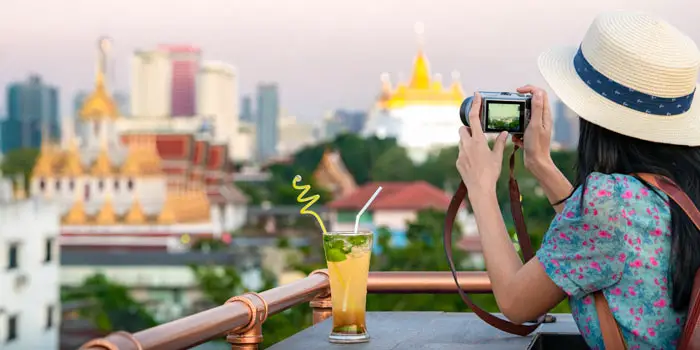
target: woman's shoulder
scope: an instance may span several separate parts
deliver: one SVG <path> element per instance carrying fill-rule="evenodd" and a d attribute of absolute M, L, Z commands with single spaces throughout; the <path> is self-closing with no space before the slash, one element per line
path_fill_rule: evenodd
<path fill-rule="evenodd" d="M 639 205 L 648 206 L 662 206 L 667 200 L 667 196 L 660 191 L 655 191 L 651 189 L 633 175 L 615 173 L 609 174 L 593 172 L 586 179 L 585 184 L 576 189 L 574 193 L 566 203 L 564 211 L 566 217 L 572 218 L 592 212 L 596 218 L 600 212 L 610 214 L 618 212 L 624 208 L 634 207 Z"/>

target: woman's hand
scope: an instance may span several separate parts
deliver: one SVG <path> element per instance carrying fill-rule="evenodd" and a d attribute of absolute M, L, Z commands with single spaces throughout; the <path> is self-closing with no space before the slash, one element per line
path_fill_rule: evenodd
<path fill-rule="evenodd" d="M 481 127 L 480 117 L 481 103 L 481 95 L 477 92 L 474 96 L 469 116 L 469 123 L 471 127 L 462 126 L 459 130 L 460 136 L 459 149 L 459 153 L 456 165 L 464 183 L 471 193 L 474 191 L 480 191 L 495 192 L 496 188 L 496 184 L 501 171 L 502 165 L 503 154 L 507 137 L 507 132 L 502 132 L 498 137 L 495 143 L 493 150 L 490 149 L 488 143 Z"/>
<path fill-rule="evenodd" d="M 522 138 L 515 136 L 512 137 L 513 142 L 524 150 L 524 166 L 533 172 L 538 167 L 550 166 L 552 163 L 550 151 L 552 132 L 552 118 L 547 93 L 543 89 L 529 85 L 516 89 L 520 93 L 528 93 L 532 94 L 531 112 L 531 118 Z"/>

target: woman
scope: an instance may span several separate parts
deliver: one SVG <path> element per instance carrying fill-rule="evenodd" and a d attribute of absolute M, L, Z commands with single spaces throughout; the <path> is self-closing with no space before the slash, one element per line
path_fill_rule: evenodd
<path fill-rule="evenodd" d="M 532 116 L 523 139 L 514 138 L 524 149 L 525 165 L 538 180 L 557 213 L 535 258 L 523 265 L 509 239 L 496 196 L 495 187 L 500 172 L 507 134 L 500 134 L 491 151 L 478 121 L 482 98 L 476 93 L 469 118 L 472 128 L 462 127 L 457 167 L 466 186 L 479 230 L 489 277 L 500 309 L 512 322 L 521 323 L 543 314 L 567 297 L 581 333 L 591 348 L 605 349 L 592 294 L 601 290 L 608 302 L 629 349 L 674 349 L 686 317 L 694 274 L 700 263 L 700 233 L 683 212 L 661 192 L 641 181 L 633 173 L 652 173 L 666 176 L 676 182 L 696 204 L 700 203 L 700 119 L 700 98 L 693 99 L 700 65 L 700 52 L 691 40 L 669 24 L 650 16 L 634 12 L 612 12 L 596 17 L 579 48 L 548 51 L 539 58 L 539 68 L 552 89 L 566 105 L 580 116 L 577 173 L 573 187 L 555 166 L 550 156 L 552 121 L 548 98 L 544 90 L 530 86 L 521 87 L 517 91 L 532 94 Z"/>

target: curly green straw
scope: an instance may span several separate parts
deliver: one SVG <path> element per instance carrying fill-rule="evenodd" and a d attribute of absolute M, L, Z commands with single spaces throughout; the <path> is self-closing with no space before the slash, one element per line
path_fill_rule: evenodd
<path fill-rule="evenodd" d="M 309 210 L 312 205 L 320 199 L 320 195 L 318 194 L 308 197 L 304 197 L 312 187 L 310 185 L 306 185 L 300 186 L 296 184 L 302 180 L 302 178 L 300 175 L 296 175 L 293 180 L 292 183 L 293 188 L 296 190 L 302 191 L 297 197 L 297 203 L 307 203 L 300 209 L 300 214 L 306 214 L 311 215 L 316 218 L 324 234 L 328 233 L 327 232 L 325 226 L 321 218 L 316 212 Z"/>

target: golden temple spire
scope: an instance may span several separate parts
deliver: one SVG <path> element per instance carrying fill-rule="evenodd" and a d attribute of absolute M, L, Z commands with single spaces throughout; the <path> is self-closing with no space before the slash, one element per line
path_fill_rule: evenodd
<path fill-rule="evenodd" d="M 450 88 L 452 93 L 460 98 L 464 97 L 464 92 L 461 85 L 460 80 L 459 82 L 460 77 L 460 73 L 457 71 L 453 71 L 452 74 L 452 79 L 453 81 Z"/>
<path fill-rule="evenodd" d="M 95 218 L 95 223 L 99 225 L 112 225 L 116 223 L 116 215 L 112 203 L 110 195 L 106 195 L 105 200 L 102 207 Z"/>
<path fill-rule="evenodd" d="M 83 225 L 87 223 L 87 218 L 85 212 L 83 201 L 79 194 L 77 194 L 73 205 L 67 214 L 62 218 L 62 222 L 67 225 Z"/>
<path fill-rule="evenodd" d="M 45 124 L 42 128 L 42 132 L 40 153 L 32 172 L 32 177 L 47 177 L 53 175 L 53 165 L 54 161 L 52 152 L 53 151 L 50 146 L 49 133 Z"/>
<path fill-rule="evenodd" d="M 415 29 L 418 40 L 419 49 L 416 57 L 414 61 L 411 79 L 409 85 L 412 89 L 429 89 L 431 80 L 429 65 L 423 51 L 423 42 L 424 26 L 422 22 L 415 23 Z"/>
<path fill-rule="evenodd" d="M 144 148 L 142 156 L 142 167 L 145 168 L 145 173 L 151 175 L 160 174 L 162 171 L 161 162 L 161 158 L 158 152 L 157 147 L 157 143 L 156 136 L 152 135 L 147 135 L 144 140 Z"/>
<path fill-rule="evenodd" d="M 146 219 L 145 215 L 138 199 L 134 196 L 131 206 L 125 217 L 125 222 L 128 224 L 141 224 L 145 223 Z"/>
<path fill-rule="evenodd" d="M 174 211 L 177 204 L 178 199 L 179 195 L 177 187 L 174 189 L 170 189 L 168 190 L 166 199 L 160 212 L 157 219 L 157 224 L 168 225 L 173 224 L 177 222 L 177 218 Z"/>
<path fill-rule="evenodd" d="M 137 176 L 141 175 L 141 169 L 140 165 L 141 161 L 140 156 L 140 150 L 136 141 L 130 140 L 128 147 L 128 153 L 126 159 L 121 167 L 120 171 L 121 175 L 128 176 Z"/>
<path fill-rule="evenodd" d="M 112 172 L 110 159 L 108 153 L 106 137 L 102 136 L 100 142 L 100 150 L 91 170 L 91 175 L 102 177 L 109 176 Z"/>
<path fill-rule="evenodd" d="M 71 137 L 69 140 L 69 145 L 68 150 L 65 155 L 64 163 L 61 169 L 61 174 L 65 176 L 74 177 L 82 175 L 83 171 L 82 165 L 80 161 L 80 157 L 77 145 L 76 137 Z"/>
<path fill-rule="evenodd" d="M 107 89 L 105 79 L 107 58 L 108 52 L 111 48 L 111 40 L 106 37 L 101 37 L 98 43 L 98 55 L 97 70 L 95 80 L 95 88 L 91 94 L 85 100 L 79 112 L 80 117 L 84 120 L 89 120 L 116 119 L 119 115 L 115 102 L 111 97 Z"/>

